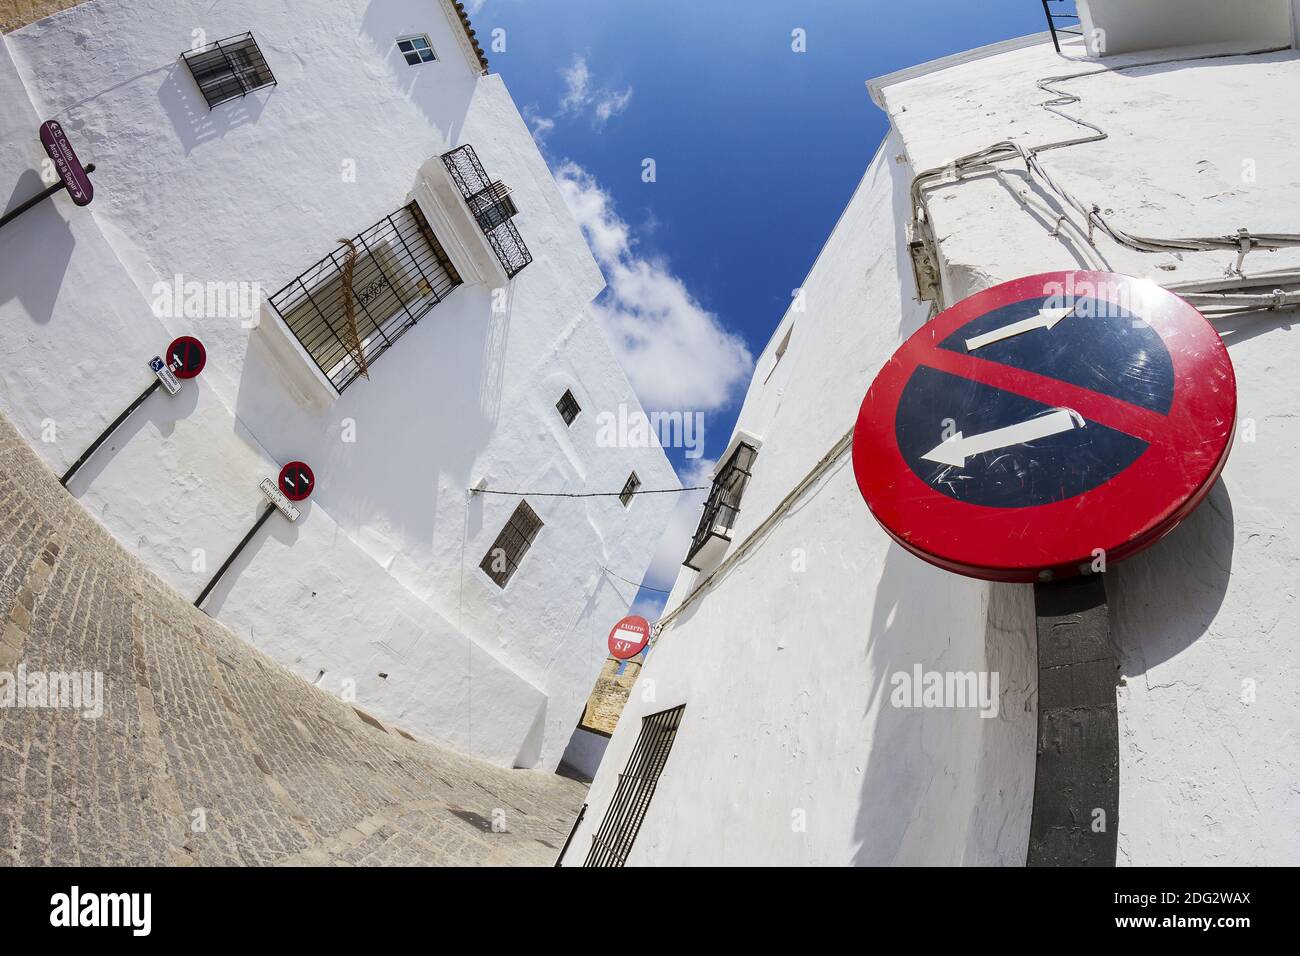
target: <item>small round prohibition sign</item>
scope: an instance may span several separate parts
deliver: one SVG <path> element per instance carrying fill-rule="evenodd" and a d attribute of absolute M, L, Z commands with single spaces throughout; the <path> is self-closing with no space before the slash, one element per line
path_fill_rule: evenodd
<path fill-rule="evenodd" d="M 1236 424 L 1236 386 L 1232 363 L 1217 332 L 1194 306 L 1153 282 L 1106 272 L 1075 271 L 1038 274 L 996 285 L 961 301 L 921 326 L 880 370 L 862 402 L 852 440 L 856 483 L 873 516 L 901 546 L 930 563 L 961 574 L 995 581 L 1036 582 L 1088 573 L 1136 554 L 1172 530 L 1205 498 L 1226 462 Z"/>
<path fill-rule="evenodd" d="M 177 338 L 169 345 L 166 356 L 166 360 L 176 377 L 182 379 L 191 379 L 200 374 L 206 365 L 206 349 L 198 339 L 192 336 L 182 336 Z"/>
<path fill-rule="evenodd" d="M 613 626 L 608 638 L 608 645 L 611 655 L 620 660 L 628 660 L 640 653 L 649 644 L 650 626 L 644 616 L 632 615 L 622 619 Z"/>
<path fill-rule="evenodd" d="M 300 501 L 306 499 L 311 493 L 314 488 L 314 475 L 311 468 L 306 463 L 299 461 L 294 461 L 284 465 L 279 474 L 277 484 L 280 491 L 291 501 Z"/>

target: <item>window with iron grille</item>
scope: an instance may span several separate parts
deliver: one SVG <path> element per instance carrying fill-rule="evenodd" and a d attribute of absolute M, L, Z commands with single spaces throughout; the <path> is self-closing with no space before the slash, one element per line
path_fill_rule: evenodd
<path fill-rule="evenodd" d="M 671 749 L 684 712 L 684 704 L 675 708 L 644 717 L 637 743 L 624 771 L 619 777 L 615 793 L 583 866 L 590 867 L 622 867 L 625 863 L 646 813 Z"/>
<path fill-rule="evenodd" d="M 641 484 L 641 482 L 634 470 L 629 477 L 622 491 L 619 496 L 620 501 L 625 508 L 629 506 Z"/>
<path fill-rule="evenodd" d="M 701 569 L 691 562 L 710 544 L 729 542 L 739 511 L 739 505 L 751 473 L 752 466 L 757 454 L 757 448 L 742 441 L 715 477 L 703 510 L 702 517 L 692 538 L 691 546 L 683 563 L 694 570 Z"/>
<path fill-rule="evenodd" d="M 337 248 L 270 298 L 271 304 L 326 377 L 340 393 L 369 369 L 371 363 L 462 281 L 416 203 L 411 203 Z"/>
<path fill-rule="evenodd" d="M 183 54 L 182 58 L 192 74 L 210 109 L 260 88 L 276 85 L 276 81 L 251 32 L 219 40 Z"/>
<path fill-rule="evenodd" d="M 418 65 L 424 62 L 431 62 L 436 59 L 428 35 L 422 34 L 399 38 L 396 45 L 409 65 Z"/>
<path fill-rule="evenodd" d="M 572 393 L 571 390 L 566 390 L 556 404 L 557 409 L 565 422 L 566 426 L 571 425 L 581 410 Z"/>
<path fill-rule="evenodd" d="M 525 500 L 521 501 L 480 564 L 480 568 L 500 587 L 504 589 L 544 524 Z"/>

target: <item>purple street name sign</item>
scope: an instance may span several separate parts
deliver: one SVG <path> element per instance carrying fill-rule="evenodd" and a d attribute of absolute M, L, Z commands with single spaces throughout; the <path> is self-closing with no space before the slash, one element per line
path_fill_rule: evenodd
<path fill-rule="evenodd" d="M 68 193 L 77 206 L 87 206 L 93 199 L 93 187 L 82 165 L 78 159 L 60 124 L 55 121 L 45 121 L 40 128 L 40 139 L 46 151 L 54 163 L 56 169 Z"/>

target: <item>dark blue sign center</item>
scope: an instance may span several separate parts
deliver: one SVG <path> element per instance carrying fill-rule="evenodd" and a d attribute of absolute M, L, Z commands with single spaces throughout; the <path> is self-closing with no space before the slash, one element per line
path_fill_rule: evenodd
<path fill-rule="evenodd" d="M 1148 447 L 1145 441 L 1059 408 L 920 364 L 909 379 L 900 398 L 895 425 L 899 449 L 912 471 L 929 486 L 955 500 L 983 506 L 1013 508 L 1038 506 L 1066 500 L 1104 485 L 1134 463 Z M 939 344 L 941 348 L 1036 373 L 1164 414 L 1172 406 L 1174 382 L 1172 360 L 1160 336 L 1146 322 L 1105 300 L 1075 299 L 1076 312 L 1058 320 L 1052 327 L 1014 330 L 1018 323 L 1033 323 L 1051 300 L 1034 299 L 1005 306 L 972 320 Z"/>
<path fill-rule="evenodd" d="M 967 323 L 939 344 L 942 348 L 1050 377 L 1167 415 L 1173 403 L 1174 379 L 1172 360 L 1159 334 L 1147 323 L 1120 306 L 1106 300 L 1082 297 L 1067 302 L 1076 310 L 1053 327 L 1021 332 L 968 352 L 967 341 L 1039 315 L 1041 309 L 1062 304 L 1051 299 L 1032 299 L 1000 307 Z"/>

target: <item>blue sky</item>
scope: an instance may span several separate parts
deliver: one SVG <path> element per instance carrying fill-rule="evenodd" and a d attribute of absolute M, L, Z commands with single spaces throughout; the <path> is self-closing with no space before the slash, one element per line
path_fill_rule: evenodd
<path fill-rule="evenodd" d="M 530 124 L 611 285 L 596 309 L 646 408 L 703 412 L 705 429 L 704 457 L 689 460 L 682 449 L 666 450 L 683 481 L 692 484 L 727 444 L 752 368 L 884 136 L 887 118 L 868 98 L 865 80 L 920 62 L 1046 28 L 1038 0 L 859 0 L 489 0 L 469 5 L 480 42 Z M 682 507 L 653 562 L 644 584 L 667 589 L 685 552 L 685 539 L 699 515 L 699 495 L 683 496 Z M 643 589 L 637 609 L 654 619 L 664 595 Z M 804 30 L 806 52 L 792 50 L 795 29 Z M 643 182 L 643 162 L 653 158 L 655 182 Z M 504 51 L 490 48 L 497 28 L 503 30 Z"/>

